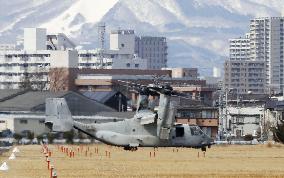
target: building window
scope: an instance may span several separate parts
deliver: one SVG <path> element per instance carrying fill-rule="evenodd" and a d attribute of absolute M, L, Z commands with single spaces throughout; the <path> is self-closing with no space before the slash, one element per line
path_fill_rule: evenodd
<path fill-rule="evenodd" d="M 22 124 L 27 124 L 29 122 L 27 120 L 21 119 L 20 122 Z"/>
<path fill-rule="evenodd" d="M 126 46 L 122 43 L 121 46 L 122 47 Z"/>
<path fill-rule="evenodd" d="M 127 63 L 126 66 L 129 67 L 130 67 L 130 63 Z"/>
<path fill-rule="evenodd" d="M 139 68 L 139 64 L 135 64 L 135 68 Z"/>
<path fill-rule="evenodd" d="M 5 123 L 5 120 L 0 120 L 0 123 Z"/>

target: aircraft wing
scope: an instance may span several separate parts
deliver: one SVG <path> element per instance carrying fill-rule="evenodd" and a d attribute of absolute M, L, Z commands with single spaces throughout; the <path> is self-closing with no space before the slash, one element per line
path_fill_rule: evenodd
<path fill-rule="evenodd" d="M 161 139 L 169 139 L 170 131 L 172 126 L 173 126 L 175 119 L 175 115 L 176 111 L 174 106 L 173 103 L 170 102 L 170 97 L 164 95 L 160 95 L 160 99 L 158 115 L 157 130 L 157 134 L 160 138 Z"/>

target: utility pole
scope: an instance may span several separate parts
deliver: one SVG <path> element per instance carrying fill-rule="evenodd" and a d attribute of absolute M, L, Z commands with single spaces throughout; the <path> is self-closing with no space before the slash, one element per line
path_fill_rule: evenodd
<path fill-rule="evenodd" d="M 228 123 L 228 107 L 227 109 L 228 101 L 228 88 L 226 88 L 225 91 L 225 129 L 227 137 L 226 135 L 227 138 L 228 134 L 228 129 L 227 131 Z"/>
<path fill-rule="evenodd" d="M 219 102 L 218 100 L 219 106 L 218 104 L 219 114 L 219 120 L 218 135 L 218 140 L 222 140 L 221 139 L 223 136 L 223 116 L 224 118 L 223 113 L 223 98 L 222 100 L 223 96 L 223 92 L 221 91 L 219 91 L 219 100 L 218 98 Z"/>
<path fill-rule="evenodd" d="M 103 22 L 99 24 L 98 27 L 98 37 L 99 47 L 98 58 L 99 64 L 99 68 L 102 69 L 104 68 L 103 61 L 104 57 L 105 41 L 105 28 L 106 30 L 105 22 L 104 24 Z"/>
<path fill-rule="evenodd" d="M 122 98 L 122 97 L 120 93 L 119 94 L 119 110 L 117 111 L 122 112 L 122 108 L 121 106 L 122 104 L 122 100 L 121 102 Z"/>

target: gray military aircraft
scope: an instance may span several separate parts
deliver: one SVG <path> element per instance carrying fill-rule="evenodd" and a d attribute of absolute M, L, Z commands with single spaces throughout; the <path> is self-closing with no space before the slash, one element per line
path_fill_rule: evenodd
<path fill-rule="evenodd" d="M 202 131 L 199 127 L 186 124 L 175 124 L 175 120 L 176 108 L 170 100 L 171 96 L 176 94 L 170 86 L 160 86 L 148 85 L 140 88 L 139 92 L 138 107 L 135 116 L 131 119 L 127 119 L 117 122 L 85 124 L 77 121 L 74 121 L 64 98 L 48 98 L 46 101 L 46 116 L 45 123 L 48 128 L 55 132 L 64 132 L 69 131 L 74 128 L 104 143 L 111 145 L 124 147 L 125 150 L 135 151 L 139 147 L 185 147 L 200 148 L 204 151 L 206 151 L 206 147 L 210 148 L 213 143 L 211 138 Z M 159 97 L 159 106 L 156 112 L 153 107 L 149 107 L 149 101 L 148 99 L 150 95 Z"/>

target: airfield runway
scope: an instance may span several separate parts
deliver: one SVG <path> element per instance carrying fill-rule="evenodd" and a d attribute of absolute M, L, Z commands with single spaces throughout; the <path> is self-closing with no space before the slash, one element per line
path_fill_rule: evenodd
<path fill-rule="evenodd" d="M 74 153 L 74 157 L 70 158 L 66 153 L 62 153 L 61 148 L 55 145 L 47 145 L 51 151 L 51 162 L 54 166 L 56 170 L 58 178 L 75 178 L 108 177 L 284 177 L 284 146 L 280 145 L 274 145 L 238 146 L 234 145 L 224 146 L 214 146 L 206 152 L 205 158 L 201 151 L 196 149 L 177 148 L 160 148 L 155 151 L 155 158 L 153 148 L 142 148 L 135 152 L 125 151 L 121 148 L 111 147 L 99 144 L 97 145 L 83 145 L 85 146 L 66 145 L 64 148 L 73 149 Z M 45 178 L 50 177 L 50 171 L 48 171 L 46 161 L 40 145 L 29 145 L 25 146 L 18 146 L 20 153 L 16 153 L 16 159 L 12 160 L 7 160 L 11 152 L 7 152 L 0 156 L 0 164 L 6 161 L 9 167 L 8 172 L 0 171 L 0 178 Z M 98 148 L 98 154 L 95 152 Z"/>

